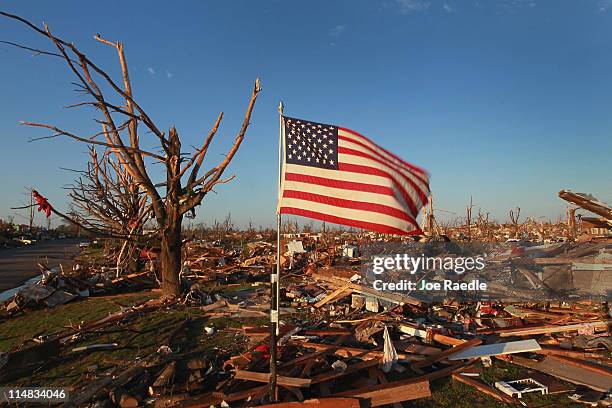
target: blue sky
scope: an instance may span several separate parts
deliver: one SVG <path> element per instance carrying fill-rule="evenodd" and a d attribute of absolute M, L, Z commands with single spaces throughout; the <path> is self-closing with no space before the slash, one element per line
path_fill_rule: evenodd
<path fill-rule="evenodd" d="M 442 219 L 462 216 L 471 195 L 477 208 L 504 222 L 510 208 L 521 207 L 521 215 L 555 219 L 564 212 L 565 204 L 556 194 L 562 188 L 591 193 L 612 204 L 612 0 L 501 0 L 459 1 L 389 0 L 381 1 L 246 1 L 116 2 L 36 1 L 3 1 L 0 8 L 39 23 L 46 22 L 55 33 L 76 43 L 87 55 L 114 74 L 119 72 L 114 50 L 93 41 L 93 34 L 124 42 L 136 97 L 162 129 L 175 125 L 183 138 L 183 146 L 199 145 L 221 110 L 226 116 L 207 162 L 213 164 L 230 144 L 238 130 L 254 79 L 259 75 L 264 90 L 257 102 L 248 136 L 228 172 L 237 178 L 206 198 L 196 220 L 209 223 L 230 213 L 238 224 L 273 225 L 275 208 L 278 124 L 276 108 L 282 98 L 288 115 L 353 128 L 431 173 L 431 188 Z M 86 134 L 97 130 L 91 110 L 67 110 L 62 107 L 81 101 L 70 83 L 73 79 L 59 60 L 29 53 L 0 44 L 0 86 L 2 97 L 0 116 L 2 194 L 0 198 L 0 218 L 16 213 L 8 208 L 24 201 L 27 186 L 35 186 L 61 209 L 68 203 L 63 188 L 75 176 L 59 167 L 82 169 L 86 159 L 86 146 L 63 138 L 28 143 L 29 138 L 47 135 L 43 130 L 17 126 L 20 120 L 47 122 Z M 49 44 L 22 25 L 1 18 L 0 39 L 49 48 Z M 157 181 L 163 176 L 159 169 L 154 171 Z"/>

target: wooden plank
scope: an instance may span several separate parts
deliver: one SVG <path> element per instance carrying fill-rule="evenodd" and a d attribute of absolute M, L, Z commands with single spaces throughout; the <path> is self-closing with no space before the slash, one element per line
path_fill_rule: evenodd
<path fill-rule="evenodd" d="M 415 383 L 395 385 L 391 382 L 383 385 L 394 385 L 391 387 L 363 392 L 356 391 L 351 395 L 354 397 L 369 400 L 370 406 L 374 407 L 406 401 L 430 397 L 431 393 L 428 381 L 424 380 Z"/>
<path fill-rule="evenodd" d="M 379 358 L 374 358 L 376 359 L 366 360 L 356 363 L 349 365 L 345 370 L 341 371 L 333 371 L 324 373 L 311 377 L 312 384 L 329 381 L 337 378 L 342 377 L 379 364 L 381 359 Z"/>
<path fill-rule="evenodd" d="M 534 289 L 537 289 L 543 287 L 547 287 L 547 285 L 536 275 L 532 272 L 526 268 L 519 266 L 515 267 L 530 283 Z"/>
<path fill-rule="evenodd" d="M 452 374 L 452 379 L 460 382 L 470 386 L 487 395 L 491 397 L 507 404 L 515 405 L 516 401 L 512 398 L 507 395 L 500 392 L 493 388 L 488 385 L 458 373 Z"/>
<path fill-rule="evenodd" d="M 525 340 L 511 342 L 490 344 L 475 347 L 456 353 L 454 353 L 447 358 L 450 360 L 457 360 L 475 358 L 486 357 L 504 354 L 511 354 L 523 352 L 539 351 L 541 348 L 537 341 L 533 339 Z"/>
<path fill-rule="evenodd" d="M 313 329 L 305 330 L 302 332 L 304 335 L 323 336 L 349 335 L 353 333 L 353 329 L 339 328 L 326 328 L 322 329 Z"/>
<path fill-rule="evenodd" d="M 260 382 L 268 383 L 270 380 L 270 373 L 262 373 L 244 370 L 237 370 L 234 377 L 236 379 L 246 380 Z M 312 380 L 308 379 L 293 377 L 282 376 L 278 375 L 277 378 L 277 384 L 279 385 L 291 387 L 308 387 L 312 384 Z"/>
<path fill-rule="evenodd" d="M 597 260 L 591 259 L 582 259 L 574 257 L 570 258 L 564 257 L 556 257 L 554 258 L 532 258 L 536 265 L 552 265 L 571 264 L 579 259 L 581 263 L 589 264 L 594 263 L 598 263 L 602 262 Z"/>
<path fill-rule="evenodd" d="M 577 359 L 601 359 L 603 360 L 608 359 L 603 355 L 598 353 L 572 350 L 568 350 L 553 346 L 545 346 L 541 345 L 541 350 L 535 352 L 535 353 L 545 355 L 556 355 L 574 358 Z"/>
<path fill-rule="evenodd" d="M 525 327 L 501 329 L 490 329 L 479 331 L 479 333 L 488 334 L 498 334 L 502 337 L 519 336 L 524 336 L 555 333 L 562 332 L 575 331 L 592 328 L 599 329 L 605 329 L 612 324 L 612 320 L 601 321 L 589 322 L 567 325 L 558 326 L 554 325 L 544 325 L 529 327 Z"/>
<path fill-rule="evenodd" d="M 511 362 L 515 364 L 539 371 L 572 383 L 585 386 L 597 391 L 608 392 L 612 387 L 612 377 L 600 375 L 595 375 L 592 371 L 565 363 L 550 356 L 545 357 L 543 361 L 536 361 L 518 356 L 513 356 Z"/>
<path fill-rule="evenodd" d="M 396 349 L 403 350 L 404 352 L 411 353 L 428 356 L 436 354 L 443 350 L 439 349 L 441 348 L 436 347 L 418 344 L 402 344 L 398 342 L 394 342 Z"/>
<path fill-rule="evenodd" d="M 267 384 L 262 386 L 258 386 L 250 389 L 237 391 L 229 394 L 219 393 L 213 393 L 213 395 L 221 398 L 227 402 L 236 401 L 246 399 L 250 397 L 253 399 L 258 396 L 263 395 L 267 393 L 269 389 L 269 385 Z"/>
<path fill-rule="evenodd" d="M 543 317 L 541 318 L 555 319 L 566 316 L 560 313 L 556 313 L 542 310 L 532 309 L 512 305 L 508 305 L 503 309 L 514 316 L 523 317 L 528 316 Z"/>
<path fill-rule="evenodd" d="M 409 325 L 400 325 L 399 330 L 403 333 L 413 336 L 426 339 L 430 336 L 426 328 L 419 328 Z M 430 337 L 435 341 L 445 345 L 455 346 L 464 343 L 466 340 L 456 338 L 448 336 L 443 335 L 438 333 L 435 333 Z"/>
<path fill-rule="evenodd" d="M 342 345 L 333 345 L 310 342 L 297 342 L 289 340 L 289 344 L 301 346 L 307 348 L 313 348 L 318 351 L 325 350 L 338 356 L 343 358 L 356 357 L 363 359 L 383 358 L 384 352 L 380 350 L 370 350 L 359 348 L 340 346 Z M 398 352 L 398 359 L 408 361 L 418 361 L 422 359 L 422 357 L 414 354 Z"/>
<path fill-rule="evenodd" d="M 323 281 L 340 286 L 350 288 L 355 292 L 371 296 L 398 304 L 409 304 L 417 306 L 421 306 L 423 302 L 411 296 L 403 295 L 395 293 L 377 291 L 373 288 L 357 284 L 338 278 L 331 276 L 327 276 L 313 272 L 312 277 L 318 280 Z"/>
<path fill-rule="evenodd" d="M 421 375 L 417 377 L 400 380 L 378 385 L 359 388 L 360 389 L 346 391 L 334 394 L 335 397 L 346 396 L 364 395 L 374 391 L 381 391 L 391 389 L 395 389 L 401 386 L 413 384 L 425 381 L 429 382 L 434 380 L 448 376 L 455 372 L 461 371 L 473 365 L 476 360 L 468 362 L 455 363 L 455 364 L 433 372 Z"/>
<path fill-rule="evenodd" d="M 322 349 L 311 353 L 305 354 L 301 356 L 285 362 L 283 362 L 278 366 L 281 367 L 288 367 L 292 366 L 309 361 L 327 353 L 332 351 L 326 349 Z"/>
<path fill-rule="evenodd" d="M 356 398 L 317 398 L 315 399 L 311 399 L 300 402 L 283 402 L 275 404 L 261 405 L 258 407 L 263 408 L 296 408 L 304 406 L 308 408 L 360 408 L 360 401 Z"/>
<path fill-rule="evenodd" d="M 612 379 L 612 368 L 607 367 L 602 365 L 591 363 L 587 361 L 583 361 L 573 358 L 565 356 L 559 355 L 552 355 L 549 357 L 555 359 L 567 364 L 587 370 L 591 372 L 596 375 L 606 376 Z"/>
<path fill-rule="evenodd" d="M 324 298 L 318 302 L 314 304 L 314 308 L 319 308 L 338 297 L 342 294 L 346 292 L 351 292 L 352 294 L 352 289 L 349 288 L 345 285 L 335 290 Z"/>
<path fill-rule="evenodd" d="M 386 377 L 384 373 L 377 367 L 370 367 L 368 370 L 370 378 L 376 379 L 381 384 L 386 384 L 389 382 Z M 395 403 L 391 404 L 394 408 L 400 408 L 404 407 L 398 402 L 393 402 Z"/>
<path fill-rule="evenodd" d="M 412 364 L 412 368 L 422 368 L 430 365 L 434 363 L 442 360 L 448 357 L 448 356 L 460 354 L 459 352 L 464 351 L 468 351 L 483 342 L 480 338 L 475 338 L 458 345 L 442 351 L 436 354 L 430 356 L 421 361 L 416 362 Z M 466 359 L 471 357 L 465 357 Z"/>

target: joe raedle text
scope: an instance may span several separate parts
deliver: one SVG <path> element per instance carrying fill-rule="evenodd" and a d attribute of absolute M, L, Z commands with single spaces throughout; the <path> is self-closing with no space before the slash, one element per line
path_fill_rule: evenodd
<path fill-rule="evenodd" d="M 396 282 L 385 282 L 379 279 L 373 282 L 373 289 L 381 291 L 437 291 L 441 290 L 454 291 L 487 291 L 487 284 L 477 279 L 466 282 L 457 282 L 446 279 L 442 281 L 426 281 L 424 280 L 417 282 L 404 279 Z"/>
<path fill-rule="evenodd" d="M 449 272 L 460 275 L 466 272 L 483 270 L 485 266 L 484 257 L 427 257 L 423 255 L 415 257 L 404 254 L 398 254 L 391 256 L 373 257 L 372 271 L 377 277 L 387 271 L 406 272 L 413 276 L 418 272 L 424 272 L 434 270 Z M 382 291 L 487 291 L 487 283 L 477 279 L 469 281 L 458 281 L 447 279 L 440 281 L 432 281 L 425 279 L 403 279 L 393 282 L 388 282 L 377 278 L 373 283 L 373 289 Z"/>

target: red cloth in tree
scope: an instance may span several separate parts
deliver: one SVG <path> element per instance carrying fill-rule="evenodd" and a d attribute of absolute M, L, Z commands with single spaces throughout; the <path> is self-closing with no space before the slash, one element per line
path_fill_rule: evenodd
<path fill-rule="evenodd" d="M 47 218 L 49 218 L 51 214 L 52 210 L 52 207 L 45 197 L 41 196 L 36 190 L 32 190 L 32 192 L 34 199 L 35 199 L 38 206 L 38 211 L 44 211 L 45 213 Z"/>

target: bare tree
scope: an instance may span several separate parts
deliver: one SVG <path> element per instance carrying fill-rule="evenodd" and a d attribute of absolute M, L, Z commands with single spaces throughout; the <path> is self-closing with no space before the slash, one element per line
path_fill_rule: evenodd
<path fill-rule="evenodd" d="M 96 35 L 95 40 L 112 47 L 117 51 L 122 74 L 121 85 L 77 48 L 75 44 L 64 40 L 53 34 L 47 26 L 40 28 L 23 18 L 0 11 L 1 15 L 20 22 L 48 39 L 55 48 L 53 52 L 29 47 L 12 42 L 2 42 L 38 53 L 61 58 L 76 78 L 75 87 L 89 99 L 69 107 L 94 107 L 102 116 L 94 120 L 102 126 L 101 132 L 84 136 L 45 123 L 21 122 L 26 125 L 45 128 L 53 132 L 47 138 L 63 136 L 92 145 L 103 146 L 110 149 L 120 157 L 121 163 L 130 174 L 142 192 L 148 196 L 161 236 L 161 259 L 162 297 L 180 297 L 179 273 L 181 266 L 181 231 L 183 216 L 197 207 L 205 196 L 218 184 L 227 182 L 233 177 L 222 179 L 223 174 L 239 148 L 245 136 L 256 99 L 260 91 L 259 79 L 255 83 L 241 127 L 232 145 L 222 161 L 201 175 L 200 171 L 204 158 L 222 120 L 223 113 L 219 114 L 217 120 L 200 147 L 184 160 L 178 130 L 172 126 L 166 133 L 159 129 L 133 95 L 122 43 L 108 41 Z M 149 165 L 157 162 L 163 164 L 166 171 L 165 183 L 153 183 L 149 173 Z M 161 146 L 162 154 L 141 146 L 141 130 L 143 126 Z M 117 99 L 121 102 L 112 102 Z"/>
<path fill-rule="evenodd" d="M 473 203 L 472 196 L 470 196 L 470 202 L 468 206 L 466 208 L 466 216 L 467 236 L 468 240 L 471 240 L 472 236 L 471 231 L 472 211 L 473 207 Z"/>
<path fill-rule="evenodd" d="M 80 175 L 73 185 L 69 187 L 72 206 L 70 217 L 89 230 L 103 236 L 120 239 L 121 244 L 116 263 L 118 277 L 125 262 L 134 269 L 138 239 L 142 236 L 144 225 L 152 212 L 148 194 L 141 192 L 127 168 L 117 161 L 113 160 L 111 152 L 107 150 L 103 156 L 99 159 L 96 149 L 90 146 L 90 160 L 85 171 L 80 171 Z"/>
<path fill-rule="evenodd" d="M 520 215 L 520 207 L 516 207 L 516 212 L 511 209 L 509 212 L 511 223 L 513 227 L 513 236 L 514 238 L 518 238 L 520 229 L 519 222 L 518 222 Z"/>

